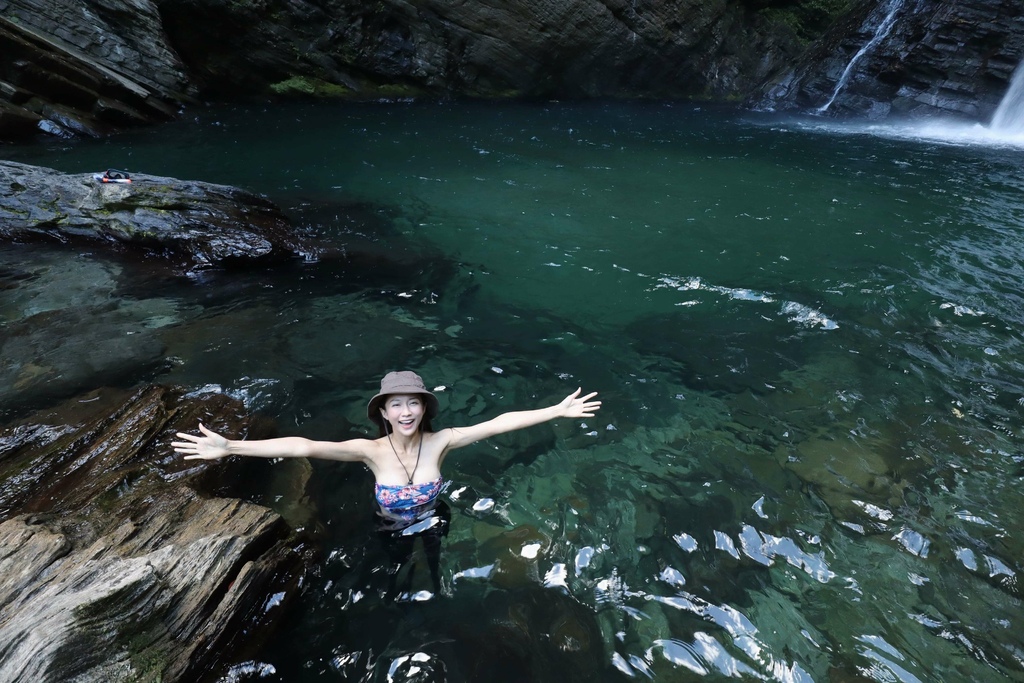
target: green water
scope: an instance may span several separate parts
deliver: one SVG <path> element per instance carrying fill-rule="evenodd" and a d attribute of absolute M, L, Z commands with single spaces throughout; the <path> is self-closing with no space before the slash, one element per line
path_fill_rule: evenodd
<path fill-rule="evenodd" d="M 554 402 L 578 386 L 600 392 L 604 407 L 596 419 L 533 428 L 458 452 L 445 464 L 454 522 L 444 552 L 445 595 L 395 605 L 381 600 L 383 556 L 372 535 L 369 475 L 352 467 L 317 463 L 310 491 L 323 531 L 324 555 L 289 609 L 272 648 L 225 674 L 224 680 L 515 681 L 609 680 L 950 681 L 1024 680 L 1021 573 L 1024 264 L 1022 149 L 992 140 L 980 145 L 904 128 L 833 127 L 691 105 L 527 105 L 300 106 L 196 111 L 180 123 L 98 142 L 4 149 L 8 158 L 81 173 L 109 167 L 244 186 L 269 195 L 333 256 L 273 269 L 165 280 L 85 251 L 75 258 L 84 275 L 63 303 L 38 294 L 4 292 L 6 325 L 35 312 L 101 302 L 160 342 L 162 363 L 137 377 L 232 393 L 279 421 L 282 433 L 338 439 L 366 433 L 364 404 L 387 369 L 414 368 L 440 390 L 444 427 Z M 39 248 L 7 248 L 3 258 L 49 273 Z"/>

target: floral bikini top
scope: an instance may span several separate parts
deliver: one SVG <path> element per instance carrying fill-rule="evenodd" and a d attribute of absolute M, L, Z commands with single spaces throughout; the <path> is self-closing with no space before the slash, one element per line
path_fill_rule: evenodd
<path fill-rule="evenodd" d="M 408 521 L 414 520 L 424 507 L 433 502 L 441 491 L 444 480 L 440 477 L 435 480 L 420 484 L 398 485 L 375 484 L 375 497 L 383 511 L 389 515 Z"/>

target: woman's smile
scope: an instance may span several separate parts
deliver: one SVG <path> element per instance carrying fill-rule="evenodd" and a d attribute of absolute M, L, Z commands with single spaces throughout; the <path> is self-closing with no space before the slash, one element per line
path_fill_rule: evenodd
<path fill-rule="evenodd" d="M 417 395 L 394 395 L 387 400 L 384 407 L 384 419 L 391 423 L 394 429 L 402 433 L 411 434 L 417 430 L 424 413 L 424 403 Z"/>

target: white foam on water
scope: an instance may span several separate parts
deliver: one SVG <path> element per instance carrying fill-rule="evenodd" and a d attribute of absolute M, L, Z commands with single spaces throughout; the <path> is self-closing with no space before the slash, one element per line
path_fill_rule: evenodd
<path fill-rule="evenodd" d="M 528 544 L 522 547 L 520 553 L 523 557 L 528 559 L 532 559 L 536 558 L 538 554 L 541 547 L 541 543 L 534 543 L 532 544 Z"/>
<path fill-rule="evenodd" d="M 770 293 L 746 288 L 733 288 L 709 284 L 697 277 L 685 277 L 663 276 L 658 279 L 654 289 L 672 289 L 683 292 L 701 290 L 721 295 L 733 300 L 769 304 L 780 303 L 778 299 Z M 780 314 L 787 317 L 790 321 L 804 327 L 819 328 L 826 330 L 836 330 L 840 325 L 819 310 L 798 302 L 781 300 Z M 675 305 L 694 306 L 697 302 L 689 300 Z"/>
<path fill-rule="evenodd" d="M 545 573 L 544 582 L 545 587 L 551 588 L 556 587 L 568 588 L 567 583 L 568 574 L 564 563 L 556 563 Z"/>
<path fill-rule="evenodd" d="M 491 564 L 486 566 L 470 568 L 456 572 L 452 578 L 452 582 L 454 583 L 463 578 L 489 578 L 494 569 L 495 565 Z"/>
<path fill-rule="evenodd" d="M 981 123 L 944 119 L 932 119 L 924 121 L 850 122 L 820 120 L 792 120 L 787 125 L 803 131 L 836 135 L 863 135 L 889 139 L 932 143 L 962 147 L 975 146 L 1012 149 L 1024 148 L 1024 132 L 997 129 Z"/>

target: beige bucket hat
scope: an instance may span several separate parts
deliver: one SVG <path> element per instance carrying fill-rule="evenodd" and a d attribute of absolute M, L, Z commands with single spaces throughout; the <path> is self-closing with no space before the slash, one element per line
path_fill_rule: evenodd
<path fill-rule="evenodd" d="M 383 419 L 380 413 L 380 407 L 387 395 L 397 394 L 423 394 L 426 406 L 425 416 L 432 420 L 439 412 L 439 402 L 435 395 L 426 389 L 422 379 L 418 374 L 410 371 L 388 372 L 381 381 L 380 392 L 367 403 L 367 415 L 371 421 L 379 426 L 383 426 Z"/>

